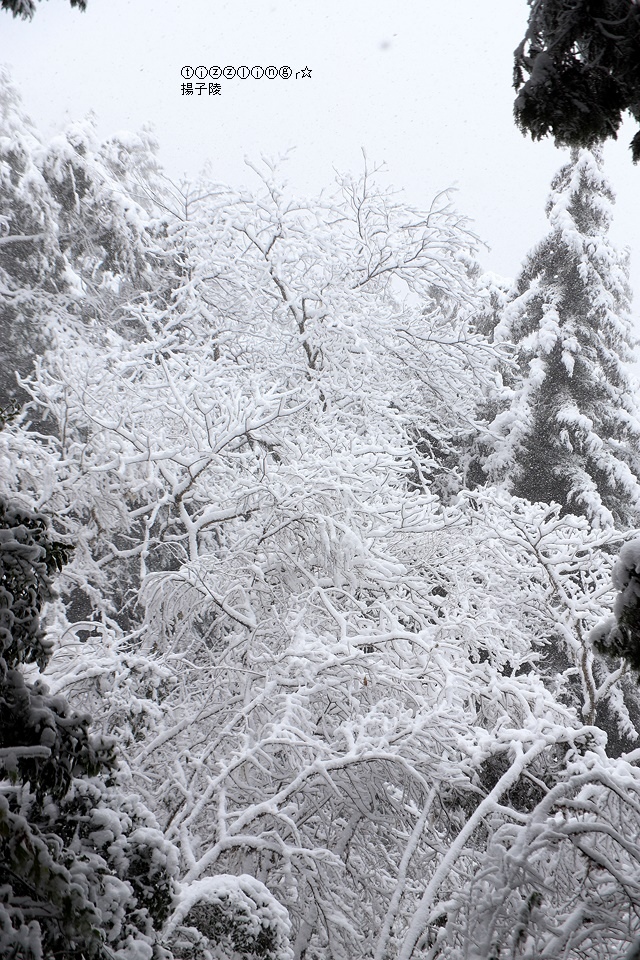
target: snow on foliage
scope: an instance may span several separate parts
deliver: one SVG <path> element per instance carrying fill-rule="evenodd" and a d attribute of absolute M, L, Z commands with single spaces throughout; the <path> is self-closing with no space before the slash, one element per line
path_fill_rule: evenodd
<path fill-rule="evenodd" d="M 2 306 L 8 381 L 0 383 L 0 402 L 17 394 L 24 399 L 16 385 L 15 374 L 25 375 L 48 342 L 50 325 L 80 317 L 114 321 L 120 301 L 132 295 L 134 282 L 138 289 L 153 285 L 149 267 L 153 263 L 159 275 L 163 272 L 155 257 L 157 250 L 155 223 L 150 223 L 148 198 L 139 184 L 147 176 L 149 186 L 158 180 L 153 138 L 144 131 L 131 147 L 128 164 L 121 163 L 117 137 L 102 145 L 97 141 L 95 117 L 74 123 L 46 142 L 40 138 L 23 113 L 17 90 L 4 69 L 0 75 L 0 302 Z"/>
<path fill-rule="evenodd" d="M 630 315 L 627 261 L 607 239 L 614 196 L 602 170 L 602 154 L 578 149 L 554 179 L 547 207 L 550 228 L 547 237 L 528 255 L 507 304 L 503 308 L 493 331 L 494 342 L 514 342 L 518 348 L 519 375 L 507 374 L 508 391 L 493 391 L 493 403 L 499 407 L 491 428 L 490 452 L 483 465 L 490 479 L 506 483 L 511 491 L 530 500 L 559 501 L 567 511 L 582 513 L 599 525 L 635 525 L 640 499 L 640 419 L 629 364 L 635 344 Z"/>
<path fill-rule="evenodd" d="M 613 608 L 613 616 L 607 618 L 592 630 L 591 639 L 597 649 L 610 656 L 623 658 L 637 673 L 640 669 L 640 615 L 640 540 L 636 539 L 623 545 L 612 571 L 612 580 L 614 588 L 618 591 Z"/>
<path fill-rule="evenodd" d="M 265 960 L 293 960 L 294 955 L 289 942 L 290 926 L 287 912 L 270 893 L 264 884 L 247 874 L 237 876 L 221 875 L 193 881 L 181 891 L 177 906 L 166 927 L 165 935 L 171 941 L 173 954 L 177 958 L 201 957 L 205 960 L 226 957 L 231 953 L 245 957 L 259 957 Z"/>
<path fill-rule="evenodd" d="M 86 660 L 85 683 L 122 684 L 115 698 L 128 712 L 131 776 L 147 798 L 155 797 L 169 836 L 180 838 L 188 880 L 249 862 L 256 871 L 264 848 L 276 859 L 268 881 L 294 914 L 300 951 L 319 923 L 339 956 L 351 950 L 372 918 L 353 920 L 360 895 L 348 881 L 342 896 L 350 837 L 371 803 L 388 809 L 397 765 L 420 794 L 426 787 L 425 771 L 409 772 L 423 755 L 437 759 L 442 749 L 427 733 L 433 715 L 416 714 L 416 704 L 430 686 L 449 726 L 456 723 L 460 698 L 436 664 L 429 668 L 440 599 L 415 606 L 425 587 L 410 555 L 419 543 L 460 522 L 427 488 L 433 460 L 416 452 L 413 437 L 428 398 L 440 434 L 470 416 L 470 397 L 482 381 L 482 340 L 464 326 L 473 287 L 462 252 L 468 239 L 445 208 L 420 217 L 361 184 L 343 183 L 343 206 L 305 210 L 283 200 L 271 182 L 260 200 L 218 196 L 216 208 L 177 228 L 180 246 L 193 234 L 202 241 L 170 309 L 145 308 L 139 315 L 147 334 L 142 341 L 125 340 L 112 331 L 61 329 L 49 360 L 30 389 L 68 428 L 60 455 L 66 465 L 49 507 L 67 517 L 66 497 L 84 528 L 75 526 L 79 558 L 69 574 L 86 578 L 88 596 L 103 585 L 101 570 L 116 569 L 115 596 L 140 598 L 147 611 L 140 640 L 150 667 L 141 674 Z M 156 735 L 131 715 L 145 688 Z M 389 247 L 380 236 L 385 216 L 390 224 L 412 222 Z M 150 671 L 172 675 L 161 686 L 162 704 L 146 683 Z M 401 292 L 408 285 L 433 303 L 420 311 Z M 103 716 L 122 730 L 122 715 L 111 697 Z M 458 381 L 458 409 L 445 402 L 445 384 Z M 307 796 L 326 808 L 326 817 L 304 813 Z M 432 363 L 418 366 L 415 352 L 429 347 Z M 114 630 L 116 610 L 104 603 L 105 623 Z M 60 673 L 61 688 L 71 693 L 78 681 Z M 191 742 L 194 715 L 205 754 Z M 208 851 L 198 838 L 208 833 L 221 839 Z M 65 651 L 74 632 L 60 621 Z M 384 841 L 370 824 L 372 851 Z M 245 705 L 240 717 L 233 716 L 238 697 Z M 310 235 L 306 222 L 313 215 L 318 229 Z M 130 737 L 145 738 L 139 752 Z"/>
<path fill-rule="evenodd" d="M 89 712 L 121 745 L 117 785 L 74 787 L 68 802 L 81 810 L 81 836 L 91 849 L 86 878 L 119 960 L 149 960 L 151 953 L 201 960 L 267 956 L 317 960 L 459 957 L 620 955 L 639 933 L 632 892 L 637 881 L 635 732 L 630 712 L 637 706 L 625 666 L 596 654 L 589 637 L 610 604 L 612 555 L 630 536 L 615 529 L 596 475 L 567 471 L 588 516 L 573 516 L 560 497 L 524 499 L 501 487 L 467 488 L 456 444 L 488 433 L 474 413 L 498 381 L 491 469 L 508 471 L 537 423 L 540 394 L 560 370 L 566 384 L 588 383 L 584 358 L 595 356 L 576 317 L 567 318 L 561 291 L 540 274 L 513 301 L 500 279 L 481 276 L 474 260 L 474 239 L 441 194 L 428 211 L 413 210 L 366 170 L 361 178 L 340 177 L 335 195 L 304 201 L 292 198 L 271 166 L 258 167 L 258 188 L 236 191 L 208 181 L 180 188 L 162 179 L 147 134 L 96 146 L 89 122 L 38 153 L 51 190 L 82 182 L 57 217 L 94 232 L 103 213 L 115 246 L 69 246 L 68 265 L 81 280 L 82 310 L 70 296 L 51 322 L 49 348 L 23 385 L 32 405 L 0 431 L 1 489 L 45 513 L 76 547 L 48 610 L 49 677 L 55 696 Z M 631 385 L 621 375 L 602 395 L 626 397 L 606 433 L 601 408 L 565 391 L 556 419 L 563 456 L 580 449 L 627 493 L 634 464 L 624 450 L 636 424 Z M 579 278 L 609 249 L 596 231 L 584 231 Z M 602 334 L 614 374 L 622 370 L 617 338 L 626 325 L 622 310 Z M 147 923 L 138 937 L 129 924 L 134 899 L 153 928 L 165 923 L 162 947 Z M 573 207 L 560 180 L 553 215 L 566 233 Z M 578 181 L 588 194 L 590 163 L 582 157 Z M 608 280 L 593 301 L 610 311 Z M 172 878 L 180 871 L 180 894 L 172 901 Z M 524 364 L 519 380 L 511 336 Z"/>
<path fill-rule="evenodd" d="M 113 743 L 89 733 L 89 717 L 73 711 L 61 696 L 52 696 L 42 680 L 25 681 L 24 664 L 35 663 L 43 671 L 52 652 L 39 620 L 43 604 L 52 598 L 51 575 L 67 561 L 70 546 L 52 539 L 46 519 L 2 500 L 0 504 L 0 883 L 3 893 L 0 908 L 0 954 L 32 960 L 118 957 L 122 960 L 151 957 L 158 929 L 169 913 L 177 864 L 176 853 L 139 800 L 122 795 L 115 782 Z"/>
<path fill-rule="evenodd" d="M 463 890 L 452 897 L 446 954 L 455 960 L 462 957 L 487 958 L 503 954 L 534 960 L 539 957 L 626 956 L 630 945 L 638 935 L 637 901 L 640 881 L 640 849 L 630 838 L 638 831 L 638 800 L 640 796 L 640 773 L 637 766 L 638 752 L 614 761 L 607 758 L 601 748 L 566 752 L 563 772 L 526 819 L 500 822 L 500 815 L 489 814 L 487 826 L 488 844 L 478 856 L 478 869 Z"/>

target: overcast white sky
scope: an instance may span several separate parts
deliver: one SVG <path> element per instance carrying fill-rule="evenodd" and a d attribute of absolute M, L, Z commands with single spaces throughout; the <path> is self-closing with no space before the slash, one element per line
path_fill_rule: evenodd
<path fill-rule="evenodd" d="M 33 22 L 24 22 L 0 11 L 0 62 L 6 62 L 23 94 L 26 110 L 45 133 L 93 109 L 105 136 L 122 129 L 136 130 L 150 120 L 160 142 L 160 157 L 170 177 L 195 176 L 208 159 L 214 179 L 238 185 L 252 180 L 243 158 L 276 157 L 295 147 L 285 169 L 292 188 L 309 193 L 331 183 L 335 169 L 359 171 L 364 147 L 371 162 L 386 162 L 387 178 L 416 205 L 427 205 L 438 190 L 456 185 L 456 208 L 474 219 L 474 229 L 492 248 L 483 258 L 485 268 L 512 277 L 525 253 L 545 231 L 544 207 L 551 177 L 566 156 L 549 142 L 534 143 L 517 132 L 512 120 L 512 52 L 523 35 L 528 13 L 527 0 L 285 0 L 91 0 L 85 13 L 70 8 L 68 0 L 50 0 L 39 4 Z M 636 293 L 635 313 L 640 316 L 640 167 L 633 167 L 627 145 L 635 129 L 627 123 L 618 141 L 606 146 L 607 172 L 619 198 L 613 232 L 616 242 L 632 248 L 632 280 Z M 181 67 L 207 65 L 310 67 L 312 78 L 221 80 L 221 96 L 182 96 Z"/>

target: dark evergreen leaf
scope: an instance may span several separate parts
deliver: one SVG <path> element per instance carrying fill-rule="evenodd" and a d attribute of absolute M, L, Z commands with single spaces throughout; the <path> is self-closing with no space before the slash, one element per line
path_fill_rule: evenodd
<path fill-rule="evenodd" d="M 529 0 L 531 10 L 526 37 L 515 52 L 514 85 L 518 92 L 514 107 L 515 119 L 520 128 L 537 140 L 551 133 L 559 145 L 590 147 L 611 137 L 616 138 L 624 112 L 628 110 L 636 120 L 640 121 L 640 6 L 628 0 L 603 0 L 595 4 L 590 0 Z M 631 146 L 634 163 L 640 155 L 635 136 Z"/>

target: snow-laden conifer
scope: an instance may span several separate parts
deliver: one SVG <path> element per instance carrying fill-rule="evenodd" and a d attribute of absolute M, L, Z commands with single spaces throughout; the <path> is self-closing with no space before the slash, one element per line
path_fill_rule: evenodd
<path fill-rule="evenodd" d="M 494 340 L 516 344 L 521 377 L 509 377 L 503 392 L 504 407 L 492 424 L 495 446 L 484 467 L 491 478 L 505 480 L 513 493 L 533 501 L 559 502 L 565 511 L 584 514 L 594 523 L 630 525 L 637 521 L 640 504 L 640 423 L 630 367 L 635 343 L 632 331 L 627 256 L 618 252 L 608 237 L 614 195 L 602 169 L 601 152 L 576 149 L 554 179 L 547 207 L 550 231 L 526 258 L 509 302 L 494 331 Z"/>

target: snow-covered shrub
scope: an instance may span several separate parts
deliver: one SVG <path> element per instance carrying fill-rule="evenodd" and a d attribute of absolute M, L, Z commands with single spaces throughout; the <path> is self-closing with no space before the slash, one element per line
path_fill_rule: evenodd
<path fill-rule="evenodd" d="M 222 960 L 230 956 L 243 960 L 293 960 L 294 956 L 289 940 L 290 926 L 287 912 L 262 883 L 251 876 L 245 874 L 237 876 L 219 875 L 194 881 L 182 890 L 176 908 L 167 925 L 165 935 L 171 945 L 174 956 L 183 960 Z"/>

